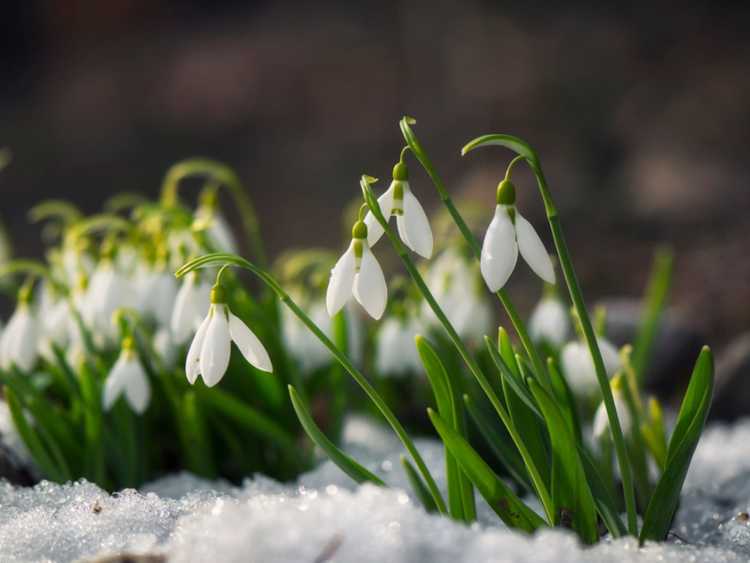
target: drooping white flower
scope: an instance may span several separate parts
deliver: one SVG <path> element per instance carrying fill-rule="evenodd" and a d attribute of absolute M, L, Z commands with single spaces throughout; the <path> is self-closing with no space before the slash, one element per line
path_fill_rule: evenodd
<path fill-rule="evenodd" d="M 478 341 L 491 330 L 492 320 L 492 310 L 487 301 L 482 288 L 482 282 L 474 260 L 469 260 L 453 248 L 449 248 L 431 263 L 426 276 L 426 281 L 436 300 L 459 335 L 465 339 Z M 426 301 L 421 309 L 425 319 L 433 326 L 440 326 L 439 321 Z"/>
<path fill-rule="evenodd" d="M 70 337 L 71 319 L 69 303 L 66 299 L 56 295 L 49 282 L 44 281 L 41 286 L 39 295 L 38 316 L 40 323 L 40 342 L 39 351 L 43 357 L 48 359 L 53 358 L 52 345 L 63 347 L 68 343 Z"/>
<path fill-rule="evenodd" d="M 565 345 L 561 354 L 561 364 L 567 381 L 574 393 L 583 396 L 591 396 L 597 394 L 599 387 L 593 360 L 586 342 L 572 341 Z M 622 366 L 621 359 L 615 346 L 604 337 L 598 337 L 597 341 L 608 377 L 612 377 Z"/>
<path fill-rule="evenodd" d="M 632 429 L 632 419 L 629 408 L 625 399 L 622 391 L 619 387 L 625 383 L 622 381 L 613 381 L 612 390 L 616 413 L 619 420 L 623 435 L 628 436 Z M 610 427 L 605 405 L 603 400 L 595 414 L 593 423 L 592 432 L 595 442 L 599 442 L 606 437 L 611 439 Z"/>
<path fill-rule="evenodd" d="M 175 343 L 180 344 L 185 343 L 200 325 L 210 304 L 211 285 L 201 278 L 199 272 L 193 271 L 185 277 L 177 293 L 172 312 L 170 326 Z"/>
<path fill-rule="evenodd" d="M 150 384 L 146 375 L 145 371 L 136 354 L 132 337 L 128 337 L 124 340 L 121 353 L 111 370 L 106 380 L 103 392 L 103 407 L 105 411 L 110 410 L 120 396 L 124 394 L 127 401 L 133 411 L 139 414 L 143 413 L 148 406 L 151 394 Z"/>
<path fill-rule="evenodd" d="M 423 369 L 421 360 L 415 344 L 415 338 L 421 331 L 420 324 L 413 318 L 404 319 L 392 318 L 386 318 L 380 327 L 377 338 L 375 361 L 378 374 L 385 377 L 421 372 Z"/>
<path fill-rule="evenodd" d="M 154 268 L 142 269 L 137 280 L 137 299 L 139 306 L 139 311 L 145 316 L 155 320 L 159 326 L 169 326 L 172 317 L 178 290 L 177 281 L 172 273 L 166 269 L 165 264 Z"/>
<path fill-rule="evenodd" d="M 423 208 L 411 191 L 408 180 L 408 171 L 406 166 L 402 161 L 393 166 L 393 179 L 388 189 L 378 199 L 378 203 L 383 216 L 388 220 L 392 215 L 396 215 L 398 233 L 405 245 L 418 254 L 429 260 L 433 250 L 433 236 L 429 221 Z M 373 214 L 368 212 L 364 221 L 368 229 L 368 244 L 371 248 L 382 237 L 384 230 Z"/>
<path fill-rule="evenodd" d="M 372 253 L 366 239 L 368 231 L 367 226 L 359 220 L 355 225 L 352 232 L 352 240 L 348 248 L 338 261 L 332 270 L 327 290 L 326 305 L 329 315 L 333 316 L 340 311 L 353 295 L 371 317 L 377 320 L 383 315 L 387 300 L 387 288 L 381 267 Z"/>
<path fill-rule="evenodd" d="M 561 346 L 564 342 L 567 336 L 569 330 L 570 324 L 569 314 L 564 305 L 557 297 L 545 295 L 536 306 L 532 312 L 529 322 L 529 331 L 531 338 L 538 342 L 544 341 L 557 347 Z"/>
<path fill-rule="evenodd" d="M 482 275 L 490 291 L 495 292 L 504 286 L 516 265 L 519 252 L 534 272 L 547 283 L 555 284 L 554 268 L 543 243 L 533 227 L 517 210 L 515 204 L 515 189 L 512 183 L 506 179 L 499 184 L 497 192 L 497 204 L 494 216 L 485 235 L 481 253 L 480 263 Z"/>
<path fill-rule="evenodd" d="M 332 361 L 331 353 L 309 329 L 305 326 L 289 308 L 284 307 L 281 313 L 281 332 L 285 348 L 298 364 L 303 374 L 308 374 L 328 364 Z M 331 319 L 327 313 L 325 304 L 319 300 L 308 304 L 305 308 L 309 317 L 327 336 L 331 337 Z M 303 296 L 297 295 L 292 297 L 299 303 L 303 300 Z"/>
<path fill-rule="evenodd" d="M 201 202 L 195 213 L 194 224 L 199 230 L 205 230 L 213 250 L 233 253 L 237 253 L 237 245 L 233 234 L 227 222 L 218 209 L 218 198 L 215 190 L 208 189 L 201 196 Z"/>
<path fill-rule="evenodd" d="M 96 336 L 106 341 L 113 340 L 116 334 L 115 328 L 112 322 L 112 314 L 119 308 L 132 307 L 135 301 L 133 287 L 127 278 L 119 271 L 115 267 L 111 259 L 104 258 L 97 266 L 92 274 L 88 287 L 87 303 L 83 307 L 96 331 Z"/>
<path fill-rule="evenodd" d="M 154 349 L 161 359 L 164 366 L 168 369 L 170 369 L 174 367 L 177 356 L 177 347 L 174 341 L 174 339 L 169 329 L 162 326 L 155 332 L 153 343 Z"/>
<path fill-rule="evenodd" d="M 208 314 L 199 327 L 189 349 L 186 360 L 186 373 L 189 383 L 193 384 L 201 374 L 205 384 L 209 387 L 216 385 L 224 375 L 228 367 L 232 340 L 245 358 L 252 365 L 261 371 L 272 372 L 272 365 L 266 349 L 254 333 L 237 317 L 229 310 L 221 286 L 214 286 L 211 293 L 211 303 Z"/>
<path fill-rule="evenodd" d="M 0 364 L 5 370 L 14 365 L 21 370 L 27 372 L 33 368 L 37 358 L 39 341 L 39 322 L 27 299 L 21 298 L 0 339 Z"/>

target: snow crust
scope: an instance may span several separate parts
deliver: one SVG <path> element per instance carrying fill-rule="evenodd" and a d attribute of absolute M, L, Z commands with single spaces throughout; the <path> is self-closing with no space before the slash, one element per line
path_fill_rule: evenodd
<path fill-rule="evenodd" d="M 168 476 L 137 491 L 128 489 L 112 496 L 86 481 L 61 486 L 44 482 L 31 489 L 0 483 L 0 562 L 95 560 L 120 553 L 162 556 L 170 562 L 285 562 L 310 561 L 415 563 L 423 561 L 440 562 L 719 562 L 747 561 L 750 557 L 750 419 L 708 429 L 695 455 L 675 529 L 676 534 L 669 542 L 638 548 L 634 539 L 606 541 L 593 548 L 583 548 L 572 534 L 558 530 L 543 531 L 531 537 L 507 530 L 480 500 L 480 522 L 469 527 L 424 512 L 406 492 L 406 481 L 399 463 L 401 448 L 386 430 L 361 419 L 352 419 L 346 428 L 346 448 L 394 487 L 385 490 L 371 485 L 357 486 L 328 461 L 290 485 L 259 476 L 237 487 L 224 482 L 209 482 L 185 473 Z M 422 439 L 416 443 L 439 482 L 444 483 L 442 450 L 437 442 Z"/>

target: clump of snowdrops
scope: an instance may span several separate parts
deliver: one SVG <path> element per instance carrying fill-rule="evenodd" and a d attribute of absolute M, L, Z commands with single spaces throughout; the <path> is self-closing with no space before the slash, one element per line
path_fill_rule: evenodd
<path fill-rule="evenodd" d="M 713 372 L 711 352 L 705 347 L 698 357 L 671 436 L 667 436 L 659 401 L 643 397 L 642 386 L 669 279 L 669 256 L 658 258 L 647 297 L 645 318 L 635 344 L 618 351 L 602 333 L 604 323 L 591 321 L 572 263 L 555 206 L 537 154 L 522 139 L 502 134 L 485 135 L 470 142 L 462 149 L 463 156 L 480 147 L 498 145 L 515 153 L 497 187 L 494 214 L 481 242 L 474 236 L 412 128 L 415 122 L 406 116 L 399 124 L 406 144 L 392 172 L 392 182 L 378 197 L 375 177 L 361 176 L 362 204 L 345 250 L 332 269 L 326 290 L 326 310 L 333 320 L 354 300 L 376 321 L 388 313 L 388 283 L 372 248 L 385 236 L 398 255 L 422 304 L 440 328 L 421 335 L 418 315 L 400 302 L 380 324 L 379 365 L 382 371 L 418 370 L 417 356 L 434 394 L 428 415 L 445 448 L 447 499 L 441 492 L 406 429 L 382 395 L 345 352 L 261 265 L 229 253 L 212 253 L 187 262 L 176 274 L 181 277 L 208 267 L 234 267 L 251 271 L 316 336 L 362 389 L 399 438 L 408 454 L 401 459 L 415 494 L 425 508 L 468 523 L 476 519 L 475 489 L 507 525 L 529 533 L 546 526 L 570 527 L 584 543 L 596 543 L 603 534 L 638 536 L 642 541 L 667 537 L 685 476 L 705 422 L 712 396 Z M 475 347 L 464 326 L 459 333 L 460 310 L 474 301 L 474 286 L 464 281 L 452 301 L 445 280 L 426 280 L 416 260 L 432 260 L 434 240 L 430 222 L 411 185 L 407 161 L 411 155 L 424 169 L 464 240 L 457 256 L 472 256 L 478 264 L 482 280 L 507 314 L 515 341 L 504 328 L 484 336 L 483 348 Z M 513 168 L 524 165 L 531 169 L 543 201 L 557 259 L 573 312 L 563 302 L 554 263 L 536 229 L 517 208 Z M 301 391 L 291 384 L 288 393 L 306 433 L 340 468 L 357 481 L 384 485 L 381 479 L 337 447 L 316 422 Z M 545 284 L 544 296 L 527 327 L 504 288 L 520 257 Z M 473 425 L 495 459 L 486 460 L 468 438 Z M 461 267 L 461 259 L 451 259 L 438 270 L 449 276 Z M 522 499 L 526 493 L 536 496 L 543 510 L 539 515 Z M 483 323 L 482 315 L 473 312 L 465 323 Z M 567 342 L 570 319 L 578 336 Z M 497 475 L 498 466 L 509 480 Z M 395 215 L 396 230 L 389 224 Z M 414 347 L 404 344 L 413 337 Z"/>
<path fill-rule="evenodd" d="M 293 381 L 301 390 L 310 385 L 310 399 L 339 397 L 337 414 L 325 428 L 336 433 L 343 415 L 341 369 L 327 361 L 305 364 L 306 352 L 286 343 L 296 343 L 295 327 L 281 316 L 275 296 L 269 291 L 254 292 L 230 271 L 222 273 L 220 286 L 214 283 L 217 271 L 205 270 L 177 279 L 173 272 L 189 258 L 217 250 L 236 252 L 243 242 L 260 265 L 266 261 L 253 206 L 234 172 L 219 163 L 196 158 L 175 165 L 167 172 L 159 201 L 149 201 L 136 194 L 119 194 L 106 203 L 104 212 L 87 217 L 67 201 L 45 201 L 31 210 L 30 217 L 49 244 L 45 260 L 0 259 L 0 286 L 15 303 L 15 310 L 0 331 L 0 380 L 7 409 L 38 477 L 59 481 L 86 478 L 112 490 L 137 485 L 171 471 L 185 469 L 206 477 L 238 480 L 257 471 L 288 480 L 312 464 L 311 449 L 300 447 L 303 436 L 284 387 Z M 233 233 L 219 203 L 223 200 L 232 204 L 244 228 L 244 241 Z M 207 317 L 226 320 L 225 324 L 211 330 L 204 349 L 192 341 Z M 197 208 L 183 203 L 200 187 Z M 245 358 L 228 355 L 231 341 Z M 299 258 L 282 263 L 285 271 Z"/>

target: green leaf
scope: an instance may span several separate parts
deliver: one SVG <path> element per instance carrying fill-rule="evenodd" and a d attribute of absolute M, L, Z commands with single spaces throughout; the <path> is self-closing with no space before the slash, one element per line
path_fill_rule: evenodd
<path fill-rule="evenodd" d="M 537 529 L 546 525 L 542 518 L 520 500 L 508 486 L 497 476 L 465 439 L 454 430 L 432 409 L 428 409 L 428 414 L 435 428 L 445 445 L 452 453 L 462 469 L 477 488 L 489 505 L 508 526 L 514 528 L 531 533 Z"/>
<path fill-rule="evenodd" d="M 533 398 L 528 389 L 520 379 L 520 376 L 516 374 L 499 354 L 493 342 L 489 337 L 485 336 L 485 343 L 488 351 L 504 382 L 507 380 L 507 384 L 514 390 L 516 394 L 535 415 L 541 421 L 543 418 Z M 517 369 L 514 358 L 513 363 L 514 369 Z"/>
<path fill-rule="evenodd" d="M 551 492 L 556 509 L 556 524 L 571 526 L 584 542 L 591 544 L 598 540 L 596 510 L 593 498 L 571 429 L 553 399 L 536 381 L 529 379 L 529 386 L 544 415 L 549 433 L 553 459 Z"/>
<path fill-rule="evenodd" d="M 464 395 L 463 399 L 469 414 L 489 447 L 495 456 L 502 464 L 514 480 L 531 492 L 535 491 L 522 459 L 515 448 L 509 445 L 510 438 L 507 434 L 502 435 L 493 423 L 491 416 L 485 412 L 483 408 L 475 403 L 468 395 Z"/>
<path fill-rule="evenodd" d="M 653 261 L 652 270 L 646 292 L 645 301 L 641 321 L 634 345 L 632 363 L 640 383 L 642 384 L 651 358 L 651 353 L 666 303 L 671 283 L 673 267 L 673 257 L 670 250 L 662 248 L 657 251 Z"/>
<path fill-rule="evenodd" d="M 640 536 L 641 544 L 646 540 L 663 540 L 669 531 L 673 517 L 679 502 L 681 490 L 694 452 L 702 433 L 709 410 L 713 391 L 713 357 L 709 348 L 704 346 L 697 360 L 684 398 L 678 415 L 677 422 L 668 447 L 666 467 L 658 483 L 647 508 Z"/>
<path fill-rule="evenodd" d="M 417 472 L 405 456 L 401 455 L 400 460 L 415 495 L 419 500 L 427 512 L 432 513 L 437 512 L 437 507 L 429 491 Z"/>
<path fill-rule="evenodd" d="M 558 403 L 562 406 L 562 413 L 565 417 L 574 436 L 578 442 L 582 442 L 582 433 L 575 398 L 566 380 L 562 375 L 556 364 L 555 360 L 550 357 L 547 363 L 552 387 Z"/>
<path fill-rule="evenodd" d="M 415 343 L 429 381 L 434 393 L 439 413 L 460 435 L 465 436 L 463 414 L 460 410 L 461 403 L 441 360 L 427 339 L 418 335 L 415 339 Z M 452 517 L 458 520 L 471 521 L 475 518 L 473 498 L 473 491 L 468 480 L 463 474 L 457 462 L 446 448 L 446 475 L 448 490 L 449 511 Z M 468 515 L 464 510 L 465 506 L 469 511 Z"/>
<path fill-rule="evenodd" d="M 214 463 L 212 451 L 204 416 L 196 392 L 191 390 L 182 395 L 181 409 L 183 428 L 187 444 L 191 446 L 186 451 L 188 469 L 198 475 L 213 479 L 217 474 L 217 469 Z"/>
<path fill-rule="evenodd" d="M 379 486 L 386 486 L 382 480 L 346 454 L 328 439 L 315 423 L 306 406 L 294 387 L 289 384 L 288 389 L 293 407 L 304 429 L 310 438 L 341 470 L 358 483 L 369 482 Z"/>
<path fill-rule="evenodd" d="M 39 436 L 26 419 L 24 412 L 17 395 L 10 387 L 5 387 L 4 392 L 14 424 L 16 428 L 32 456 L 44 475 L 50 479 L 59 482 L 63 481 L 61 474 L 44 446 Z"/>
<path fill-rule="evenodd" d="M 610 490 L 605 483 L 597 468 L 595 463 L 590 454 L 586 449 L 584 444 L 579 443 L 578 450 L 594 500 L 598 512 L 602 520 L 612 536 L 616 538 L 627 534 L 627 530 L 619 515 L 616 502 Z"/>

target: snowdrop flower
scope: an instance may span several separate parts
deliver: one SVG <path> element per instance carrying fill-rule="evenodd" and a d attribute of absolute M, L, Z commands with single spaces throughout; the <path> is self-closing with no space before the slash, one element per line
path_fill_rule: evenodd
<path fill-rule="evenodd" d="M 348 248 L 338 261 L 332 270 L 327 290 L 326 305 L 329 315 L 333 316 L 340 311 L 349 300 L 352 294 L 369 315 L 377 320 L 383 315 L 387 300 L 387 288 L 382 270 L 367 242 L 368 229 L 364 222 L 358 221 L 354 226 L 352 232 L 352 240 Z"/>
<path fill-rule="evenodd" d="M 415 344 L 415 338 L 420 332 L 419 323 L 413 318 L 404 319 L 388 318 L 382 324 L 378 333 L 375 360 L 377 372 L 382 376 L 393 376 L 419 372 L 423 369 L 420 357 Z"/>
<path fill-rule="evenodd" d="M 562 351 L 561 358 L 562 367 L 567 381 L 574 393 L 581 396 L 589 396 L 594 395 L 600 390 L 593 361 L 586 342 L 574 341 L 566 344 Z M 598 337 L 597 340 L 608 377 L 612 377 L 622 366 L 621 359 L 616 347 L 604 337 Z"/>
<path fill-rule="evenodd" d="M 29 303 L 31 293 L 26 289 L 22 289 L 17 307 L 10 319 L 0 339 L 0 366 L 6 370 L 15 365 L 21 370 L 27 372 L 33 368 L 37 358 L 39 341 L 39 323 Z"/>
<path fill-rule="evenodd" d="M 232 340 L 236 344 L 242 354 L 249 363 L 261 371 L 272 372 L 272 365 L 268 353 L 258 338 L 239 318 L 232 314 L 227 305 L 223 287 L 216 285 L 212 288 L 210 299 L 211 303 L 208 314 L 199 327 L 187 354 L 185 370 L 189 383 L 194 384 L 200 374 L 208 388 L 216 385 L 224 375 L 228 367 Z"/>
<path fill-rule="evenodd" d="M 130 307 L 133 303 L 133 287 L 121 272 L 117 270 L 111 259 L 105 257 L 97 266 L 91 276 L 88 292 L 88 302 L 85 307 L 98 334 L 105 340 L 112 340 L 115 336 L 115 329 L 111 322 L 112 316 L 116 309 Z"/>
<path fill-rule="evenodd" d="M 515 186 L 506 178 L 499 185 L 497 191 L 497 204 L 494 216 L 485 235 L 480 258 L 481 273 L 490 291 L 495 292 L 504 287 L 516 264 L 519 252 L 534 272 L 547 283 L 555 284 L 554 268 L 543 243 L 531 224 L 517 211 L 515 204 Z"/>
<path fill-rule="evenodd" d="M 209 309 L 210 301 L 211 286 L 208 282 L 202 281 L 199 271 L 193 271 L 185 277 L 177 293 L 171 315 L 170 326 L 175 343 L 180 344 L 185 343 L 200 325 L 205 311 Z"/>
<path fill-rule="evenodd" d="M 425 212 L 418 200 L 411 191 L 408 180 L 408 169 L 402 160 L 393 167 L 393 180 L 385 193 L 378 198 L 378 203 L 383 216 L 388 220 L 392 215 L 396 215 L 398 233 L 405 245 L 418 254 L 427 259 L 431 258 L 433 247 L 433 234 Z M 368 230 L 367 243 L 371 248 L 382 237 L 384 230 L 373 214 L 368 212 L 364 221 Z"/>
<path fill-rule="evenodd" d="M 531 338 L 538 342 L 544 341 L 556 347 L 562 346 L 568 333 L 570 323 L 568 311 L 561 301 L 556 296 L 550 295 L 544 295 L 532 312 L 529 322 L 529 331 Z"/>
<path fill-rule="evenodd" d="M 164 327 L 160 327 L 155 333 L 153 343 L 154 349 L 161 359 L 164 365 L 168 370 L 174 367 L 177 356 L 177 348 L 170 330 Z"/>
<path fill-rule="evenodd" d="M 44 281 L 41 286 L 38 310 L 38 317 L 40 321 L 40 353 L 46 358 L 53 358 L 52 345 L 65 346 L 69 340 L 70 323 L 71 319 L 69 305 L 66 299 L 55 295 L 48 282 Z"/>
<path fill-rule="evenodd" d="M 318 339 L 296 316 L 290 309 L 284 307 L 281 313 L 282 321 L 281 331 L 284 344 L 289 353 L 298 363 L 302 372 L 308 374 L 322 367 L 331 363 L 332 358 L 330 352 Z M 331 337 L 331 320 L 327 313 L 325 305 L 321 300 L 310 303 L 306 308 L 309 318 L 328 336 Z M 299 295 L 293 299 L 299 303 L 304 301 L 304 297 Z"/>
<path fill-rule="evenodd" d="M 230 228 L 227 222 L 219 211 L 217 194 L 215 189 L 207 189 L 201 196 L 201 202 L 195 213 L 194 224 L 197 228 L 205 230 L 209 240 L 216 251 L 223 251 L 231 253 L 237 253 L 237 244 Z"/>
<path fill-rule="evenodd" d="M 135 351 L 135 344 L 132 337 L 126 337 L 123 342 L 121 353 L 108 375 L 103 392 L 103 407 L 105 411 L 109 411 L 123 392 L 126 400 L 134 412 L 141 414 L 145 411 L 150 401 L 151 391 L 148 379 Z"/>
<path fill-rule="evenodd" d="M 453 248 L 445 250 L 430 266 L 426 280 L 436 300 L 461 338 L 478 341 L 492 329 L 492 309 L 488 305 L 483 292 L 481 278 L 473 260 L 469 260 Z M 434 326 L 442 326 L 429 305 L 425 302 L 422 309 L 423 316 Z"/>
<path fill-rule="evenodd" d="M 632 419 L 629 408 L 622 392 L 621 387 L 624 383 L 619 377 L 612 380 L 612 390 L 615 407 L 622 431 L 623 435 L 627 437 L 630 433 L 632 429 Z M 599 443 L 603 439 L 611 439 L 611 435 L 609 421 L 604 403 L 602 402 L 595 413 L 592 432 L 595 442 Z"/>
<path fill-rule="evenodd" d="M 139 306 L 141 313 L 155 320 L 161 326 L 169 326 L 171 320 L 178 291 L 177 281 L 172 273 L 166 269 L 166 263 L 153 269 L 142 268 L 136 282 Z"/>

